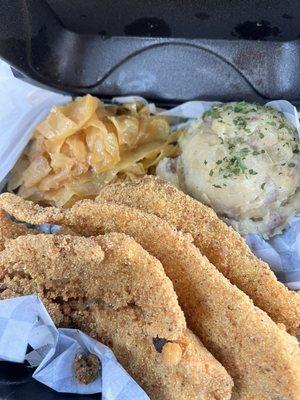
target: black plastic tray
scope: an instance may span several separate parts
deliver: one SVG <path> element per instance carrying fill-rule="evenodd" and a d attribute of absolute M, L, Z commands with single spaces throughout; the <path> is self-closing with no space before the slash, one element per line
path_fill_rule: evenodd
<path fill-rule="evenodd" d="M 286 99 L 300 105 L 300 1 L 292 0 L 127 0 L 0 0 L 0 56 L 11 64 L 19 77 L 56 90 L 73 94 L 92 93 L 106 100 L 118 95 L 139 94 L 164 106 L 192 99 L 215 100 L 253 100 L 261 102 L 272 99 Z M 24 366 L 0 363 L 0 399 L 21 400 L 95 399 L 102 396 L 82 396 L 58 394 L 31 379 L 31 370 Z"/>

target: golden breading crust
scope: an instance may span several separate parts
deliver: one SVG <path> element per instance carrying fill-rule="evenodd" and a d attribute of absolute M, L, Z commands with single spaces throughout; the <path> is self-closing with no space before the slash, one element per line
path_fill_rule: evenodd
<path fill-rule="evenodd" d="M 110 232 L 121 232 L 131 236 L 162 263 L 166 273 L 172 281 L 189 326 L 199 337 L 216 358 L 223 364 L 233 378 L 235 385 L 232 393 L 236 399 L 253 399 L 268 400 L 272 398 L 298 399 L 300 390 L 300 357 L 297 341 L 280 328 L 263 312 L 254 306 L 252 301 L 241 291 L 229 282 L 199 251 L 191 242 L 191 237 L 177 231 L 165 221 L 157 217 L 129 207 L 107 203 L 98 203 L 88 200 L 76 203 L 70 210 L 62 211 L 59 217 L 60 222 L 70 227 L 78 233 L 87 236 Z M 49 222 L 57 222 L 57 210 L 53 209 L 53 217 L 49 207 L 43 216 L 43 209 L 31 210 L 30 221 Z M 32 204 L 26 202 L 30 210 Z"/>
<path fill-rule="evenodd" d="M 24 224 L 12 221 L 8 214 L 4 210 L 0 209 L 0 251 L 4 250 L 5 241 L 8 239 L 13 239 L 23 235 L 32 234 L 32 235 L 41 233 L 40 231 L 34 228 L 30 228 L 25 226 Z M 59 234 L 62 235 L 73 235 L 75 234 L 70 228 L 66 227 L 62 227 L 53 233 L 55 235 Z"/>
<path fill-rule="evenodd" d="M 255 304 L 268 313 L 275 322 L 284 324 L 289 332 L 295 334 L 300 334 L 300 294 L 289 290 L 278 280 L 267 264 L 260 260 L 252 253 L 242 237 L 235 231 L 220 220 L 212 209 L 193 199 L 169 184 L 156 177 L 147 176 L 136 182 L 130 182 L 108 185 L 99 193 L 98 202 L 104 200 L 120 204 L 125 204 L 154 214 L 164 219 L 179 230 L 189 233 L 193 236 L 195 244 L 200 250 L 229 280 L 252 298 Z"/>
<path fill-rule="evenodd" d="M 16 238 L 16 237 L 28 234 L 34 234 L 37 232 L 33 229 L 30 229 L 25 226 L 21 224 L 16 223 L 12 221 L 4 210 L 0 209 L 0 251 L 4 249 L 5 240 L 10 239 Z"/>
<path fill-rule="evenodd" d="M 163 400 L 183 399 L 188 400 L 197 399 L 213 400 L 230 399 L 232 383 L 231 379 L 224 369 L 203 346 L 199 340 L 187 329 L 183 313 L 180 308 L 171 282 L 166 276 L 160 262 L 150 255 L 132 239 L 124 235 L 115 233 L 95 238 L 53 235 L 26 235 L 7 242 L 5 250 L 1 253 L 0 264 L 2 297 L 6 297 L 8 289 L 17 294 L 36 293 L 43 299 L 56 306 L 62 316 L 69 313 L 70 324 L 94 335 L 110 345 L 118 358 L 125 367 L 149 394 L 152 399 Z M 54 313 L 54 318 L 59 314 Z"/>

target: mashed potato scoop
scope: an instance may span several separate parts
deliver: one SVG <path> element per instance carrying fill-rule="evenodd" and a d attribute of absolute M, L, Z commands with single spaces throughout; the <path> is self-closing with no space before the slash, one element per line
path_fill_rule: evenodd
<path fill-rule="evenodd" d="M 174 184 L 193 197 L 210 206 L 226 221 L 243 235 L 250 233 L 257 233 L 267 238 L 281 232 L 288 220 L 300 210 L 300 185 L 299 170 L 300 166 L 299 147 L 299 137 L 296 128 L 290 124 L 282 113 L 268 106 L 243 102 L 235 102 L 225 104 L 215 105 L 200 118 L 189 126 L 179 140 L 181 155 L 175 159 L 163 159 L 157 167 L 156 172 L 160 177 Z"/>

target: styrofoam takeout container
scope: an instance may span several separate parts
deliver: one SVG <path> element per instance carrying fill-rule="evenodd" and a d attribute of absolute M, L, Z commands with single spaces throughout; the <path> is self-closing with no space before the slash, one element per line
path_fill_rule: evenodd
<path fill-rule="evenodd" d="M 299 34 L 300 2 L 289 0 L 274 2 L 270 0 L 262 0 L 258 2 L 238 0 L 227 2 L 199 0 L 183 1 L 133 0 L 91 0 L 68 2 L 56 0 L 29 0 L 25 2 L 15 2 L 3 0 L 0 5 L 0 56 L 13 65 L 15 75 L 22 79 L 69 94 L 91 93 L 105 99 L 133 93 L 155 101 L 159 105 L 165 107 L 195 99 L 228 101 L 243 100 L 264 102 L 283 98 L 298 106 L 300 98 Z M 24 116 L 24 102 L 20 94 L 12 98 L 4 91 L 6 83 L 0 80 L 0 124 L 3 110 L 11 109 L 13 117 L 1 131 L 0 140 L 9 134 L 11 127 L 23 130 L 23 137 L 12 140 L 13 148 L 4 148 L 0 143 L 0 160 L 6 162 L 6 168 L 10 169 L 14 161 L 8 154 L 12 149 L 19 153 L 30 136 L 32 126 L 47 113 L 52 104 L 67 100 L 54 93 L 45 92 L 42 104 L 34 87 L 27 100 L 32 105 L 32 118 L 25 126 L 20 122 Z M 16 400 L 27 398 L 48 400 L 65 399 L 64 395 L 55 393 L 40 385 L 31 381 L 28 371 L 17 366 L 0 367 L 0 397 Z M 22 88 L 22 81 L 15 84 L 16 91 Z M 99 398 L 98 396 L 83 396 L 87 399 Z"/>

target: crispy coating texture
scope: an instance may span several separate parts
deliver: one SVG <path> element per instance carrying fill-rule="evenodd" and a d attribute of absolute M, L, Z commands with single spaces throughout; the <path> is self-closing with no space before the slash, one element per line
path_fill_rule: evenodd
<path fill-rule="evenodd" d="M 106 186 L 98 196 L 97 201 L 109 201 L 118 204 L 123 204 L 140 209 L 164 219 L 179 230 L 191 234 L 195 244 L 206 257 L 234 284 L 250 296 L 257 306 L 267 312 L 275 322 L 284 324 L 289 332 L 293 334 L 300 334 L 300 294 L 289 290 L 279 281 L 266 263 L 256 257 L 251 251 L 241 236 L 218 218 L 213 210 L 188 196 L 171 185 L 155 177 L 147 176 L 136 182 L 117 183 Z M 6 193 L 0 196 L 0 207 L 21 220 L 34 221 L 33 216 L 43 210 L 43 216 L 42 220 L 46 219 L 49 212 L 49 218 L 58 223 L 64 218 L 60 209 L 43 208 L 37 205 L 26 203 L 16 196 Z M 41 223 L 37 216 L 35 223 Z"/>
<path fill-rule="evenodd" d="M 203 346 L 199 340 L 187 329 L 183 313 L 179 306 L 171 281 L 167 278 L 160 262 L 150 255 L 132 239 L 125 235 L 113 233 L 95 238 L 58 235 L 26 235 L 7 242 L 5 249 L 1 254 L 0 262 L 2 299 L 9 296 L 11 291 L 15 294 L 37 293 L 42 299 L 55 306 L 57 310 L 53 315 L 56 323 L 60 324 L 69 318 L 69 324 L 84 330 L 111 346 L 119 360 L 148 393 L 151 398 L 161 400 L 182 399 L 186 400 L 201 399 L 214 400 L 230 399 L 232 383 L 231 379 L 224 369 Z M 159 338 L 163 340 L 163 344 L 170 342 L 174 345 L 166 349 L 168 356 L 164 355 L 164 349 L 156 350 L 155 341 Z"/>
<path fill-rule="evenodd" d="M 4 210 L 0 209 L 0 251 L 4 250 L 5 245 L 5 241 L 9 239 L 13 239 L 24 235 L 31 234 L 33 235 L 41 233 L 38 229 L 28 227 L 24 224 L 12 221 L 8 214 Z M 75 235 L 74 231 L 67 227 L 62 227 L 53 233 L 55 235 L 59 234 L 62 235 Z"/>
<path fill-rule="evenodd" d="M 300 334 L 300 294 L 289 290 L 278 280 L 267 264 L 259 259 L 252 253 L 242 237 L 235 231 L 220 220 L 212 209 L 193 199 L 166 182 L 156 177 L 147 176 L 136 182 L 118 183 L 106 186 L 100 193 L 98 201 L 109 201 L 120 204 L 125 204 L 154 214 L 164 219 L 179 230 L 189 233 L 193 236 L 195 244 L 206 257 L 234 284 L 247 294 L 257 306 L 268 313 L 275 322 L 284 324 L 289 332 L 293 334 Z"/>
<path fill-rule="evenodd" d="M 25 226 L 12 221 L 4 210 L 0 209 L 0 250 L 1 252 L 4 248 L 5 242 L 7 239 L 13 239 L 19 236 L 25 235 L 28 234 L 34 234 L 37 232 L 33 229 L 28 228 Z"/>
<path fill-rule="evenodd" d="M 87 236 L 110 232 L 121 232 L 133 237 L 147 251 L 161 261 L 166 273 L 172 281 L 189 326 L 199 337 L 216 358 L 223 364 L 233 378 L 235 385 L 233 391 L 234 398 L 249 400 L 255 399 L 266 400 L 275 398 L 300 399 L 300 357 L 297 341 L 280 328 L 241 291 L 227 280 L 199 251 L 191 242 L 191 236 L 180 233 L 165 221 L 155 216 L 129 207 L 107 203 L 98 203 L 88 200 L 77 203 L 70 209 L 60 213 L 60 221 L 79 233 Z M 43 209 L 32 212 L 30 221 L 49 222 L 57 222 L 57 210 L 53 210 L 52 218 L 49 207 L 43 217 Z"/>

